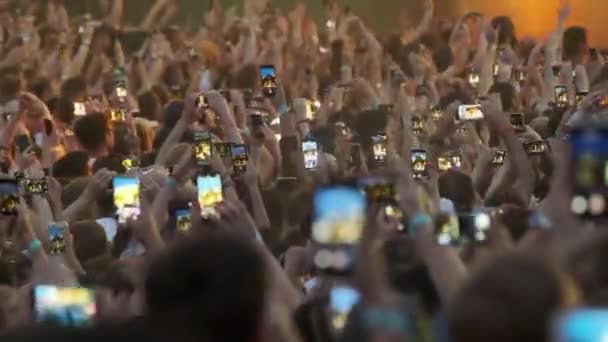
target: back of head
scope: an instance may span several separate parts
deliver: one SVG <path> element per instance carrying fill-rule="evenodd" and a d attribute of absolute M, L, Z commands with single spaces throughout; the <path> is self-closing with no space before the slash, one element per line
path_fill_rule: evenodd
<path fill-rule="evenodd" d="M 457 212 L 468 212 L 472 209 L 474 200 L 474 189 L 472 179 L 466 174 L 457 170 L 451 169 L 439 176 L 438 184 L 440 196 L 448 199 L 452 201 Z"/>
<path fill-rule="evenodd" d="M 515 107 L 516 95 L 515 88 L 510 83 L 504 82 L 499 82 L 494 84 L 490 87 L 489 94 L 496 93 L 500 94 L 501 104 L 504 112 L 511 112 L 515 110 L 514 105 Z"/>
<path fill-rule="evenodd" d="M 506 255 L 496 259 L 471 278 L 454 299 L 448 310 L 450 333 L 453 342 L 475 342 L 500 341 L 537 342 L 548 341 L 548 332 L 552 316 L 561 304 L 561 286 L 559 276 L 545 265 L 542 260 L 530 257 L 514 255 Z"/>
<path fill-rule="evenodd" d="M 61 96 L 65 98 L 69 101 L 74 101 L 78 100 L 82 101 L 85 100 L 86 94 L 86 89 L 87 85 L 85 79 L 79 76 L 78 77 L 74 77 L 66 80 L 62 85 L 61 90 Z"/>
<path fill-rule="evenodd" d="M 16 98 L 24 86 L 22 76 L 22 72 L 20 68 L 16 66 L 9 66 L 7 67 L 0 68 L 0 98 L 5 99 L 9 99 Z"/>
<path fill-rule="evenodd" d="M 75 122 L 74 127 L 74 131 L 75 135 L 82 147 L 88 151 L 96 151 L 105 146 L 107 141 L 106 139 L 110 130 L 109 121 L 106 115 L 102 113 L 93 113 L 82 117 Z"/>
<path fill-rule="evenodd" d="M 566 59 L 570 59 L 574 57 L 583 51 L 580 50 L 586 48 L 587 44 L 587 33 L 584 27 L 577 26 L 573 26 L 565 30 L 563 36 L 563 44 L 564 56 Z"/>
<path fill-rule="evenodd" d="M 517 39 L 514 24 L 511 18 L 506 16 L 497 16 L 492 19 L 491 24 L 494 29 L 499 28 L 498 43 L 500 45 L 509 45 L 513 46 L 517 43 Z"/>
<path fill-rule="evenodd" d="M 55 162 L 52 167 L 52 176 L 58 179 L 73 179 L 79 177 L 87 177 L 90 173 L 90 169 L 88 163 L 89 156 L 85 152 L 79 151 L 73 151 L 68 153 L 60 159 Z"/>
<path fill-rule="evenodd" d="M 252 241 L 226 234 L 211 233 L 202 239 L 195 238 L 182 241 L 166 251 L 151 264 L 145 283 L 148 314 L 151 319 L 161 321 L 170 326 L 178 326 L 186 330 L 192 335 L 211 340 L 238 341 L 250 340 L 256 335 L 261 319 L 265 298 L 265 272 L 262 258 Z"/>
<path fill-rule="evenodd" d="M 74 251 L 77 257 L 87 274 L 103 274 L 111 265 L 112 261 L 109 244 L 107 240 L 104 230 L 99 224 L 94 221 L 80 221 L 70 226 L 70 232 L 73 236 Z"/>

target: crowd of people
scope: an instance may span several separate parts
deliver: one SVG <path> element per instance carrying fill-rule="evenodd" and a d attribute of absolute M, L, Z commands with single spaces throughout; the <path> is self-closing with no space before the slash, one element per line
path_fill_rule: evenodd
<path fill-rule="evenodd" d="M 304 1 L 283 12 L 266 0 L 243 0 L 242 8 L 222 8 L 222 1 L 211 0 L 199 23 L 174 25 L 177 0 L 156 0 L 138 25 L 124 19 L 124 0 L 99 0 L 93 13 L 70 13 L 64 0 L 3 0 L 0 5 L 0 341 L 302 341 L 409 341 L 474 342 L 605 341 L 608 322 L 608 279 L 602 270 L 608 237 L 604 230 L 608 209 L 608 127 L 602 124 L 608 105 L 608 72 L 601 49 L 589 46 L 586 28 L 564 26 L 571 9 L 566 0 L 559 1 L 553 33 L 539 40 L 518 36 L 512 18 L 471 12 L 459 17 L 438 17 L 432 0 L 420 0 L 423 13 L 402 11 L 396 31 L 378 35 L 342 0 L 325 0 L 323 18 L 312 18 Z"/>

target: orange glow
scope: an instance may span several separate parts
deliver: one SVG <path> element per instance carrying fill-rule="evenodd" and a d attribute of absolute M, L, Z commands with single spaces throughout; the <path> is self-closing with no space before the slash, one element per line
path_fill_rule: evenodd
<path fill-rule="evenodd" d="M 559 0 L 506 0 L 490 2 L 486 0 L 457 0 L 457 8 L 459 15 L 471 11 L 483 12 L 487 19 L 497 15 L 506 15 L 511 17 L 515 23 L 517 34 L 520 39 L 526 36 L 530 36 L 541 39 L 545 38 L 556 28 Z M 578 25 L 587 27 L 590 45 L 604 48 L 608 48 L 608 25 L 605 25 L 605 13 L 608 13 L 608 0 L 570 0 L 571 12 L 565 26 Z"/>

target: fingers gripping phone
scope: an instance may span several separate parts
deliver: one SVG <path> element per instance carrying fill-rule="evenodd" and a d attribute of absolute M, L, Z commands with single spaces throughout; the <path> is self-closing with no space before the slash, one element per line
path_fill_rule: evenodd
<path fill-rule="evenodd" d="M 308 170 L 314 170 L 318 168 L 319 146 L 318 142 L 311 138 L 308 138 L 302 141 L 302 152 L 303 150 L 305 169 Z"/>
<path fill-rule="evenodd" d="M 97 309 L 94 290 L 88 288 L 78 287 L 61 287 L 49 285 L 37 285 L 32 290 L 32 311 L 36 322 L 41 323 L 45 322 L 74 327 L 82 327 L 92 325 Z"/>
<path fill-rule="evenodd" d="M 118 176 L 114 176 L 112 181 L 114 206 L 115 206 L 117 218 L 119 224 L 125 224 L 128 219 L 137 219 L 141 213 L 140 206 L 140 181 L 138 177 Z"/>
<path fill-rule="evenodd" d="M 197 196 L 201 212 L 202 219 L 208 219 L 212 217 L 217 217 L 218 213 L 215 207 L 223 201 L 223 191 L 221 177 L 219 174 L 208 174 L 206 175 L 199 175 L 197 178 Z"/>

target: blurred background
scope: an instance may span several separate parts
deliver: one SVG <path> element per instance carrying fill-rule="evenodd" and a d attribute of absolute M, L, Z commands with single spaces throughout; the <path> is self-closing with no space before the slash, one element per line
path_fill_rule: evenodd
<path fill-rule="evenodd" d="M 458 16 L 470 11 L 477 11 L 483 13 L 487 16 L 504 15 L 511 16 L 516 24 L 517 32 L 519 37 L 530 36 L 537 38 L 544 38 L 555 26 L 558 5 L 560 0 L 499 0 L 495 1 L 481 0 L 436 0 L 436 14 L 441 15 L 453 15 Z M 394 31 L 400 14 L 405 10 L 413 18 L 421 18 L 423 0 L 338 0 L 344 5 L 348 5 L 371 26 L 378 32 L 384 33 Z M 608 49 L 608 25 L 604 24 L 604 14 L 608 12 L 608 0 L 569 0 L 573 10 L 567 25 L 584 25 L 588 30 L 591 45 Z M 176 22 L 182 25 L 190 25 L 195 26 L 200 23 L 203 11 L 208 7 L 209 0 L 178 0 L 179 12 Z M 129 21 L 134 23 L 139 21 L 150 7 L 154 0 L 125 0 Z M 77 1 L 65 1 L 73 12 L 94 12 L 94 3 L 99 0 L 79 0 Z M 313 15 L 320 21 L 323 20 L 323 11 L 322 0 L 304 0 Z M 274 5 L 285 10 L 292 8 L 298 0 L 272 0 Z M 225 9 L 242 3 L 242 0 L 220 0 Z"/>

